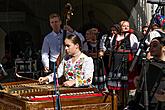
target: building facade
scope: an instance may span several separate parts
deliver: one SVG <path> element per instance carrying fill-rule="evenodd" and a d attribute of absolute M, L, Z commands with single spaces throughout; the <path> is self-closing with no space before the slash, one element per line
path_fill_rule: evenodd
<path fill-rule="evenodd" d="M 59 13 L 64 22 L 65 10 L 66 3 L 70 3 L 72 7 L 73 14 L 69 23 L 73 28 L 81 32 L 86 31 L 82 29 L 87 25 L 93 23 L 99 24 L 100 28 L 104 31 L 110 27 L 113 23 L 118 23 L 122 20 L 129 20 L 132 28 L 136 30 L 140 30 L 142 25 L 150 24 L 149 23 L 152 15 L 154 11 L 153 5 L 148 4 L 146 0 L 67 0 L 69 1 L 61 0 L 48 0 L 50 1 L 42 0 L 0 0 L 0 27 L 2 31 L 0 31 L 1 38 L 0 43 L 1 41 L 1 50 L 0 59 L 4 56 L 6 50 L 8 50 L 14 58 L 21 51 L 26 49 L 26 45 L 25 45 L 27 41 L 33 42 L 33 47 L 40 51 L 44 36 L 50 31 L 48 19 L 48 15 L 53 12 Z"/>

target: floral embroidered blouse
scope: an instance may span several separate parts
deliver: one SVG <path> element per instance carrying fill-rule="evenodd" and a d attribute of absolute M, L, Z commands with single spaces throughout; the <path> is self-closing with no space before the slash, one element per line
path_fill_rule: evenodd
<path fill-rule="evenodd" d="M 86 86 L 91 85 L 93 76 L 94 68 L 93 59 L 82 53 L 81 54 L 78 59 L 74 62 L 73 63 L 71 57 L 65 57 L 59 66 L 59 68 L 57 70 L 58 74 L 58 78 L 59 78 L 63 75 L 65 76 L 66 80 L 76 80 L 76 82 L 75 87 Z M 49 79 L 49 82 L 52 82 L 53 81 L 54 73 L 53 73 L 46 77 L 50 78 Z"/>

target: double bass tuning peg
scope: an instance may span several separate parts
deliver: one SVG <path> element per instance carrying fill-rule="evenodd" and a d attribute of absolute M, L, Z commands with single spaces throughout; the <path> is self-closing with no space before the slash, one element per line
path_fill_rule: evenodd
<path fill-rule="evenodd" d="M 68 14 L 73 15 L 73 11 L 72 13 L 73 10 L 72 5 L 69 3 L 68 2 L 65 6 L 65 10 L 66 10 Z"/>
<path fill-rule="evenodd" d="M 72 10 L 72 5 L 69 3 L 68 2 L 65 6 L 66 9 L 71 10 Z"/>

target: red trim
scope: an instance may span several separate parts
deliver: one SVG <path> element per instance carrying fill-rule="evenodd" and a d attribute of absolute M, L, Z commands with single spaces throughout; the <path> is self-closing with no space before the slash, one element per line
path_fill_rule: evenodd
<path fill-rule="evenodd" d="M 81 95 L 77 95 L 73 96 L 75 95 L 71 96 L 72 95 L 68 96 L 60 96 L 60 98 L 84 98 L 96 96 L 99 97 L 103 96 L 103 94 L 99 93 L 94 93 L 92 94 L 87 94 L 83 95 L 85 94 Z M 51 97 L 43 97 L 41 98 L 30 98 L 30 100 L 34 101 L 38 101 L 49 100 L 53 100 L 53 98 Z M 54 96 L 54 98 L 55 98 L 55 97 Z"/>

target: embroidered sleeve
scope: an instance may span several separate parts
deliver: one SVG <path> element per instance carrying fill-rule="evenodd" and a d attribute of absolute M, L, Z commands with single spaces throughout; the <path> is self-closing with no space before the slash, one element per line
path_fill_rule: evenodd
<path fill-rule="evenodd" d="M 76 83 L 76 87 L 85 86 L 91 85 L 92 81 L 94 68 L 93 59 L 90 57 L 88 57 L 84 59 L 84 63 L 82 65 L 82 70 L 78 71 L 77 72 Z"/>

